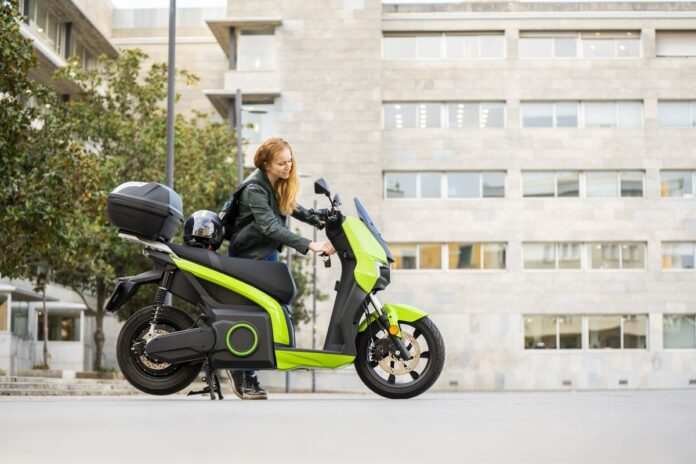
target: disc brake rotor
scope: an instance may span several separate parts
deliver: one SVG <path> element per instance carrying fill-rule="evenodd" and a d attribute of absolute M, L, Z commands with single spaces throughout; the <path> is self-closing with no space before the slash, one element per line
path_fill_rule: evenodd
<path fill-rule="evenodd" d="M 410 344 L 409 354 L 411 355 L 411 359 L 407 361 L 398 358 L 391 354 L 385 357 L 378 363 L 381 368 L 388 373 L 394 375 L 404 375 L 409 373 L 415 369 L 419 362 L 421 350 L 419 345 L 415 338 L 410 333 L 402 332 L 402 338 L 404 345 L 408 346 Z"/>
<path fill-rule="evenodd" d="M 157 362 L 145 354 L 142 354 L 139 358 L 141 363 L 148 368 L 152 370 L 162 370 L 167 369 L 172 364 L 164 362 Z M 142 338 L 146 344 L 151 338 L 155 338 L 159 336 L 168 334 L 169 332 L 165 330 L 160 328 L 161 329 L 155 329 L 153 335 L 151 336 L 148 331 Z"/>

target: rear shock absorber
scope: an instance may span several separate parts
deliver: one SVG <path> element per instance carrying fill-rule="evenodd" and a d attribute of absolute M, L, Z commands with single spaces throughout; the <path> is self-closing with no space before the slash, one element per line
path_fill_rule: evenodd
<path fill-rule="evenodd" d="M 152 338 L 159 318 L 164 308 L 163 309 L 167 293 L 168 293 L 171 280 L 172 272 L 167 270 L 164 275 L 161 284 L 158 288 L 155 297 L 153 314 L 151 319 L 149 333 L 148 331 L 149 338 Z"/>

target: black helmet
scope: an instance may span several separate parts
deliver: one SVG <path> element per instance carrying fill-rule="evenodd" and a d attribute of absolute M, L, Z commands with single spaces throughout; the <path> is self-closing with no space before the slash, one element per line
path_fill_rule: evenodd
<path fill-rule="evenodd" d="M 224 234 L 224 228 L 221 220 L 217 214 L 211 211 L 205 210 L 200 210 L 193 213 L 186 221 L 184 225 L 184 241 L 187 246 L 202 247 L 211 250 L 217 250 L 222 243 Z"/>

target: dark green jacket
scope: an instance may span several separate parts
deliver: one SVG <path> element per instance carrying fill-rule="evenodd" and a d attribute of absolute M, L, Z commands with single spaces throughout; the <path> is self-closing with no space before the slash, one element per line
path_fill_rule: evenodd
<path fill-rule="evenodd" d="M 290 231 L 286 226 L 288 218 L 281 214 L 275 192 L 267 176 L 263 171 L 257 169 L 249 175 L 245 181 L 254 180 L 262 185 L 251 184 L 243 189 L 240 196 L 238 215 L 235 221 L 236 226 L 242 228 L 230 239 L 230 249 L 235 255 L 246 258 L 263 259 L 275 250 L 282 251 L 282 245 L 290 246 L 305 255 L 308 251 L 311 241 Z M 296 219 L 314 226 L 319 226 L 319 220 L 299 204 L 291 215 Z"/>

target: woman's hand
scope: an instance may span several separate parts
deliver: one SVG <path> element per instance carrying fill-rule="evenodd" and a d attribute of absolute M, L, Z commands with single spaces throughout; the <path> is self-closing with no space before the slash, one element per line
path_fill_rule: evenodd
<path fill-rule="evenodd" d="M 323 242 L 310 242 L 309 249 L 314 252 L 320 253 L 322 252 L 328 254 L 326 255 L 331 255 L 335 253 L 335 249 L 328 240 Z"/>

